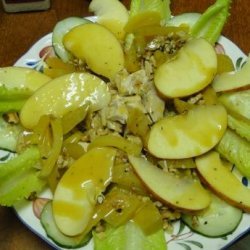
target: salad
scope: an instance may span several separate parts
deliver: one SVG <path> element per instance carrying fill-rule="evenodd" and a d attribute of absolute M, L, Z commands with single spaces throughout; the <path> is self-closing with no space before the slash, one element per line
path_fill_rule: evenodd
<path fill-rule="evenodd" d="M 89 7 L 95 15 L 95 21 L 83 18 L 70 17 L 57 23 L 52 34 L 52 49 L 44 58 L 40 71 L 18 67 L 0 68 L 1 96 L 1 133 L 0 148 L 13 152 L 0 165 L 0 204 L 4 206 L 14 206 L 24 199 L 34 200 L 34 204 L 43 203 L 36 213 L 47 235 L 59 246 L 66 248 L 79 248 L 93 241 L 94 249 L 167 249 L 164 232 L 171 232 L 173 222 L 182 221 L 192 230 L 207 237 L 221 237 L 232 233 L 240 223 L 243 214 L 250 211 L 250 192 L 231 171 L 235 166 L 244 176 L 249 177 L 249 86 L 248 78 L 250 73 L 248 59 L 240 68 L 235 69 L 231 58 L 222 52 L 217 42 L 229 14 L 230 1 L 218 0 L 202 14 L 186 13 L 172 18 L 169 1 L 132 1 L 129 12 L 118 0 L 92 0 Z M 39 199 L 39 193 L 48 188 L 52 195 L 52 199 Z"/>

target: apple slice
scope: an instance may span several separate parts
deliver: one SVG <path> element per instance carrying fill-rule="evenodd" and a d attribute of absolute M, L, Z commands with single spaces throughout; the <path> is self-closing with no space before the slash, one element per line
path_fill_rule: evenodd
<path fill-rule="evenodd" d="M 204 39 L 200 38 L 188 41 L 179 51 L 174 59 L 170 61 L 164 63 L 156 69 L 154 79 L 156 88 L 158 89 L 160 93 L 167 97 L 172 98 L 187 96 L 191 95 L 201 90 L 207 86 L 213 79 L 216 73 L 217 67 L 217 57 L 214 49 L 212 45 Z"/>
<path fill-rule="evenodd" d="M 198 179 L 195 179 L 191 176 L 176 176 L 172 174 L 167 173 L 155 166 L 151 163 L 145 159 L 141 157 L 129 156 L 129 160 L 133 167 L 135 171 L 150 191 L 163 202 L 175 208 L 188 211 L 197 211 L 205 208 L 209 206 L 210 202 L 210 196 L 208 191 L 203 188 Z"/>
<path fill-rule="evenodd" d="M 102 25 L 109 29 L 119 40 L 123 39 L 125 35 L 125 32 L 124 28 L 128 20 L 129 15 L 128 11 L 124 5 L 120 2 L 116 0 L 92 0 L 89 6 L 89 10 L 94 13 L 97 18 L 97 22 Z"/>
<path fill-rule="evenodd" d="M 20 118 L 22 125 L 26 128 L 33 128 L 38 122 L 43 115 L 53 115 L 54 117 L 61 118 L 69 112 L 83 105 L 90 105 L 90 110 L 95 111 L 105 106 L 109 103 L 111 97 L 106 83 L 102 80 L 94 75 L 87 73 L 74 73 L 61 76 L 50 81 L 45 85 L 34 93 L 25 103 L 20 113 Z"/>
<path fill-rule="evenodd" d="M 230 170 L 230 169 L 222 164 L 219 153 L 212 151 L 195 159 L 195 163 L 196 161 L 197 169 L 202 178 L 216 194 L 233 205 L 247 212 L 250 212 L 250 189 L 244 186 Z"/>
<path fill-rule="evenodd" d="M 71 165 L 57 185 L 54 196 L 52 206 L 53 204 L 53 212 L 56 224 L 61 232 L 70 236 L 74 236 L 83 233 L 93 215 L 97 197 L 102 192 L 103 192 L 111 180 L 112 171 L 116 150 L 111 148 L 94 148 L 85 154 Z"/>
<path fill-rule="evenodd" d="M 197 39 L 193 39 L 189 41 L 182 47 L 173 60 L 168 61 L 164 63 L 156 69 L 154 79 L 156 87 L 160 93 L 167 97 L 172 98 L 188 96 L 195 93 L 199 91 L 208 85 L 213 79 L 216 73 L 217 69 L 217 58 L 216 53 L 212 45 L 204 39 L 201 38 Z"/>
<path fill-rule="evenodd" d="M 244 65 L 239 71 L 231 72 L 226 72 L 216 76 L 213 81 L 212 85 L 213 89 L 217 92 L 236 90 L 244 88 L 250 89 L 250 57 L 249 57 Z"/>
<path fill-rule="evenodd" d="M 88 66 L 93 72 L 111 79 L 121 70 L 124 68 L 124 56 L 122 47 L 120 43 L 113 33 L 103 26 L 98 24 L 93 23 L 91 24 L 85 24 L 75 27 L 68 32 L 64 37 L 63 42 L 66 49 L 70 52 L 76 57 L 86 62 Z"/>
<path fill-rule="evenodd" d="M 159 158 L 174 159 L 190 158 L 204 153 L 208 151 L 216 145 L 222 137 L 227 127 L 227 113 L 225 109 L 222 105 L 199 105 L 185 113 L 174 116 L 168 116 L 157 122 L 151 127 L 148 137 L 147 147 L 150 153 Z"/>

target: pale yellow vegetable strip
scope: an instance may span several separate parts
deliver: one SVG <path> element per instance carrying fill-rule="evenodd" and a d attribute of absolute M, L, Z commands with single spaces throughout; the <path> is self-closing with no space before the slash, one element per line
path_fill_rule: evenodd
<path fill-rule="evenodd" d="M 37 125 L 34 129 L 34 136 L 37 136 L 38 138 L 38 146 L 41 156 L 41 157 L 45 157 L 47 158 L 51 149 L 51 133 L 49 128 L 50 122 L 50 117 L 47 115 L 45 115 L 41 117 Z"/>
<path fill-rule="evenodd" d="M 76 143 L 80 141 L 83 136 L 83 133 L 79 131 L 77 131 L 71 135 L 63 141 L 63 145 L 65 145 L 71 143 Z"/>
<path fill-rule="evenodd" d="M 135 143 L 126 139 L 123 137 L 111 134 L 107 134 L 109 135 L 100 136 L 96 138 L 92 141 L 88 147 L 88 150 L 95 147 L 100 147 L 107 146 L 114 147 L 126 152 L 126 153 L 134 155 L 140 155 L 142 148 L 142 144 Z"/>
<path fill-rule="evenodd" d="M 53 136 L 52 148 L 49 157 L 43 162 L 43 166 L 41 171 L 40 176 L 45 178 L 49 176 L 53 170 L 55 164 L 57 160 L 61 150 L 63 139 L 63 131 L 61 121 L 60 119 L 51 119 L 52 136 Z"/>
<path fill-rule="evenodd" d="M 81 122 L 86 116 L 87 115 L 89 106 L 88 105 L 84 105 L 70 112 L 63 116 L 62 121 L 63 134 L 65 134 L 72 130 L 75 126 Z"/>

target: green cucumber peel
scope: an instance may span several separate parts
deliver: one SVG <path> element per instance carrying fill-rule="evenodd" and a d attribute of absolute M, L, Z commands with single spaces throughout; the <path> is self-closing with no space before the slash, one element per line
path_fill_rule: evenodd
<path fill-rule="evenodd" d="M 141 12 L 148 11 L 154 11 L 159 12 L 162 18 L 162 20 L 167 21 L 171 16 L 170 4 L 170 0 L 132 0 L 130 6 L 130 16 L 134 16 Z"/>
<path fill-rule="evenodd" d="M 221 34 L 221 32 L 226 22 L 229 15 L 229 9 L 231 4 L 231 0 L 217 0 L 214 4 L 209 7 L 200 17 L 191 29 L 190 33 L 194 37 L 202 37 L 204 38 L 212 44 L 215 44 Z"/>
<path fill-rule="evenodd" d="M 90 241 L 92 237 L 92 233 L 91 232 L 87 233 L 83 233 L 76 236 L 68 236 L 62 233 L 58 228 L 54 219 L 54 217 L 52 209 L 52 201 L 49 201 L 44 207 L 41 214 L 40 221 L 48 237 L 54 241 L 57 245 L 68 249 L 79 248 L 86 245 Z"/>
<path fill-rule="evenodd" d="M 79 17 L 69 17 L 57 22 L 57 23 L 54 28 L 52 34 L 52 44 L 54 49 L 57 56 L 63 60 L 63 62 L 67 62 L 72 60 L 74 59 L 73 55 L 70 52 L 66 50 L 63 44 L 63 39 L 66 33 L 70 30 L 79 25 L 85 24 L 87 23 L 91 23 L 91 21 L 87 19 Z"/>
<path fill-rule="evenodd" d="M 34 167 L 39 163 L 40 155 L 39 151 L 37 147 L 30 147 L 18 155 L 13 157 L 7 161 L 0 163 L 0 205 L 7 206 L 13 206 L 19 201 L 29 197 L 33 192 L 37 192 L 41 191 L 46 182 L 39 177 L 39 171 Z"/>

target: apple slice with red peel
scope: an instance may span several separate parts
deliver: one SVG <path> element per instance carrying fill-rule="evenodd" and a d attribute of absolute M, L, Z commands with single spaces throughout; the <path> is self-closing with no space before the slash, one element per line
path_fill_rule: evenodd
<path fill-rule="evenodd" d="M 198 39 L 193 39 L 187 42 L 179 51 L 174 59 L 164 63 L 156 69 L 154 79 L 156 87 L 160 93 L 169 98 L 174 98 L 188 96 L 197 92 L 201 90 L 209 84 L 210 84 L 214 77 L 216 73 L 217 69 L 217 58 L 216 53 L 213 46 L 208 42 L 204 39 L 200 38 Z"/>
<path fill-rule="evenodd" d="M 112 32 L 103 26 L 95 23 L 85 24 L 75 27 L 68 32 L 64 37 L 63 41 L 65 48 L 77 58 L 83 60 L 93 72 L 111 79 L 121 70 L 124 68 L 124 55 L 122 47 L 119 41 Z"/>
<path fill-rule="evenodd" d="M 168 116 L 157 122 L 152 126 L 149 132 L 147 146 L 150 153 L 159 158 L 172 159 L 178 159 L 194 157 L 202 154 L 213 148 L 219 141 L 222 137 L 227 127 L 227 113 L 225 109 L 222 105 L 198 105 L 186 113 L 174 116 Z"/>
<path fill-rule="evenodd" d="M 97 18 L 97 23 L 101 24 L 102 25 L 111 31 L 119 40 L 123 39 L 125 35 L 125 31 L 124 28 L 127 22 L 129 17 L 129 13 L 125 6 L 124 6 L 122 2 L 115 0 L 92 0 L 89 6 L 89 10 L 94 13 L 94 14 Z"/>
<path fill-rule="evenodd" d="M 218 153 L 214 151 L 210 151 L 210 152 L 206 154 L 196 158 L 195 162 L 196 162 L 198 172 L 202 178 L 215 193 L 220 197 L 226 201 L 239 208 L 247 212 L 250 212 L 250 189 L 244 186 L 230 170 L 230 169 L 223 164 Z"/>
<path fill-rule="evenodd" d="M 143 182 L 148 189 L 158 198 L 163 202 L 175 208 L 185 211 L 198 211 L 203 209 L 209 206 L 210 202 L 210 196 L 208 191 L 200 184 L 199 180 L 190 176 L 177 176 L 170 173 L 167 173 L 160 169 L 144 158 L 141 157 L 129 156 L 129 160 L 138 176 Z"/>

